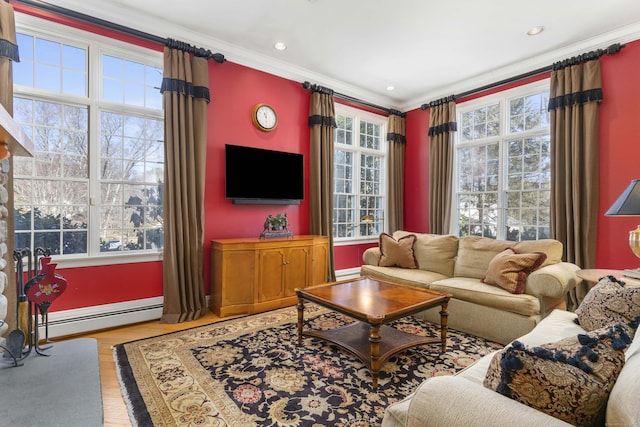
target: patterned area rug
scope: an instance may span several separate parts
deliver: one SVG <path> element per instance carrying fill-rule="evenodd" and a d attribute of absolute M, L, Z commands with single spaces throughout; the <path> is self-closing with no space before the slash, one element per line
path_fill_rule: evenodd
<path fill-rule="evenodd" d="M 454 374 L 484 355 L 503 346 L 449 329 L 447 353 L 440 353 L 439 343 L 407 350 L 389 359 L 380 370 L 378 390 L 373 390 L 370 372 L 359 359 L 335 346 L 317 339 L 305 337 L 301 346 L 297 341 L 297 314 L 295 306 L 269 312 L 221 322 L 147 339 L 117 345 L 114 350 L 119 379 L 133 424 L 141 426 L 274 426 L 283 427 L 306 426 L 380 426 L 386 407 L 410 394 L 425 379 L 433 376 Z M 349 323 L 352 319 L 312 304 L 305 304 L 305 329 L 329 329 Z M 410 333 L 439 337 L 439 326 L 409 316 L 390 325 Z"/>

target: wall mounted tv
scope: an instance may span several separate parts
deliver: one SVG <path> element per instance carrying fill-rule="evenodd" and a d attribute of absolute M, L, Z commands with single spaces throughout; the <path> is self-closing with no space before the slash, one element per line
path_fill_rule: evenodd
<path fill-rule="evenodd" d="M 233 200 L 233 204 L 299 204 L 304 197 L 303 155 L 295 153 L 254 148 L 250 147 L 225 144 L 225 197 Z"/>

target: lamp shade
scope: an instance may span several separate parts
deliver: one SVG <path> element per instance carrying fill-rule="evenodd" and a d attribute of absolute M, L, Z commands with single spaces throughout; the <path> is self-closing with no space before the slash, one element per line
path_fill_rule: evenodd
<path fill-rule="evenodd" d="M 640 180 L 632 180 L 630 184 L 607 211 L 604 215 L 608 216 L 640 216 Z"/>

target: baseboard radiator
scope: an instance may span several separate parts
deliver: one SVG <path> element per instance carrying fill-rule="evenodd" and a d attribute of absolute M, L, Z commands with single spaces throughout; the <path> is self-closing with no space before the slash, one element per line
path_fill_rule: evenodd
<path fill-rule="evenodd" d="M 48 329 L 40 325 L 39 333 L 41 338 L 53 338 L 85 333 L 98 330 L 122 326 L 147 321 L 160 319 L 162 313 L 163 297 L 150 298 L 110 304 L 58 311 L 49 313 Z M 336 280 L 344 280 L 359 277 L 360 267 L 336 271 Z M 209 298 L 207 295 L 207 307 Z"/>
<path fill-rule="evenodd" d="M 356 267 L 356 268 L 345 269 L 336 271 L 336 280 L 341 281 L 339 280 L 343 280 L 352 279 L 360 276 L 360 267 Z"/>
<path fill-rule="evenodd" d="M 145 299 L 66 310 L 49 313 L 48 330 L 48 337 L 52 338 L 77 334 L 152 320 L 160 319 L 162 312 L 163 296 Z M 45 338 L 47 332 L 44 326 L 40 325 L 39 333 L 41 338 Z"/>

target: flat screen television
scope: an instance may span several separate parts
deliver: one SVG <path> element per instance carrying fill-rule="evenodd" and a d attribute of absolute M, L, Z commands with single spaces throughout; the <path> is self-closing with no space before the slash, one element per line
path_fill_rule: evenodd
<path fill-rule="evenodd" d="M 232 200 L 234 204 L 299 204 L 304 197 L 303 155 L 302 154 L 225 144 L 225 197 Z"/>

